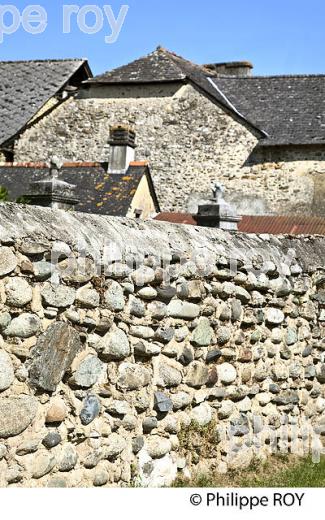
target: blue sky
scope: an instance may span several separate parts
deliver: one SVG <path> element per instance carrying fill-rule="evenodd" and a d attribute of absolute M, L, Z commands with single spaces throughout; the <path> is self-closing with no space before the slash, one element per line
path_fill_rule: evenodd
<path fill-rule="evenodd" d="M 4 36 L 4 40 L 0 47 L 0 60 L 51 58 L 87 57 L 95 74 L 128 62 L 151 51 L 160 44 L 198 63 L 239 60 L 251 60 L 255 65 L 255 74 L 325 73 L 325 0 L 203 0 L 199 1 L 187 0 L 54 0 L 7 0 L 6 4 L 14 5 L 21 13 L 28 4 L 39 4 L 47 10 L 48 24 L 44 33 L 37 35 L 27 34 L 22 27 L 13 34 Z M 82 33 L 76 24 L 76 17 L 71 18 L 71 34 L 62 34 L 63 5 L 70 4 L 81 6 L 96 4 L 100 9 L 105 5 L 111 5 L 116 18 L 122 5 L 127 4 L 129 9 L 119 36 L 115 43 L 106 44 L 104 38 L 112 32 L 105 16 L 103 28 L 99 33 L 90 35 Z M 86 22 L 90 25 L 94 23 L 94 15 L 89 15 Z M 12 19 L 7 14 L 3 21 L 9 25 Z"/>

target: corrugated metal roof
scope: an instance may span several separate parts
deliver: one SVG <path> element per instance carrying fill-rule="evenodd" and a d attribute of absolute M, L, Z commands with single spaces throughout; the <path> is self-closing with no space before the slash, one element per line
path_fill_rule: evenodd
<path fill-rule="evenodd" d="M 325 217 L 307 216 L 243 216 L 238 226 L 238 231 L 248 233 L 253 233 L 260 234 L 264 233 L 276 235 L 281 234 L 287 234 L 298 235 L 302 234 L 309 235 L 325 235 Z M 196 216 L 194 215 L 182 213 L 160 213 L 156 218 L 156 220 L 180 224 L 197 225 Z"/>

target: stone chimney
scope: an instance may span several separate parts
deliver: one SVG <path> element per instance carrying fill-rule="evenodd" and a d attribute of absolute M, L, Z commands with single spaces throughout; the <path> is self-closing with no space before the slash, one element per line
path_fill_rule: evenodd
<path fill-rule="evenodd" d="M 30 191 L 26 196 L 30 203 L 38 206 L 49 207 L 55 209 L 73 210 L 80 200 L 75 195 L 76 186 L 59 179 L 59 172 L 62 166 L 62 161 L 61 163 L 57 157 L 52 157 L 50 164 L 50 168 L 49 175 L 43 179 L 36 181 L 30 182 Z"/>
<path fill-rule="evenodd" d="M 205 64 L 204 67 L 208 69 L 214 75 L 223 75 L 239 77 L 246 77 L 252 75 L 253 63 L 246 61 L 239 61 L 237 62 L 227 62 L 221 63 Z"/>
<path fill-rule="evenodd" d="M 108 171 L 111 173 L 124 174 L 127 170 L 130 164 L 135 158 L 135 150 L 136 146 L 135 141 L 135 131 L 126 125 L 118 125 L 110 128 L 110 138 L 109 142 L 110 148 L 110 153 Z"/>
<path fill-rule="evenodd" d="M 237 214 L 236 210 L 232 206 L 225 202 L 223 197 L 224 193 L 224 186 L 216 181 L 212 186 L 213 198 L 207 203 L 199 205 L 197 216 L 197 225 L 205 227 L 212 227 L 227 230 L 238 230 L 238 222 L 242 219 Z"/>

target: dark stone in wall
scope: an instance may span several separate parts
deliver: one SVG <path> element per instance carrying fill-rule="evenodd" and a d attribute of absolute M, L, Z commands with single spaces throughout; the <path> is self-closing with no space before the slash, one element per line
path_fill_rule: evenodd
<path fill-rule="evenodd" d="M 156 392 L 154 397 L 155 405 L 155 410 L 162 413 L 166 413 L 172 410 L 173 406 L 171 399 L 163 393 L 159 392 Z"/>
<path fill-rule="evenodd" d="M 45 333 L 40 336 L 35 347 L 32 352 L 32 362 L 30 367 L 29 376 L 30 384 L 44 391 L 53 392 L 70 366 L 76 354 L 80 351 L 82 347 L 79 335 L 70 325 L 62 322 L 57 322 L 49 327 Z"/>
<path fill-rule="evenodd" d="M 56 431 L 54 432 L 49 432 L 43 440 L 42 442 L 45 447 L 49 449 L 50 449 L 56 446 L 60 443 L 62 439 L 60 434 Z"/>
<path fill-rule="evenodd" d="M 84 399 L 83 403 L 83 407 L 80 414 L 81 423 L 84 425 L 88 425 L 89 424 L 99 415 L 100 409 L 100 404 L 99 400 L 96 396 L 92 395 L 89 395 Z"/>
<path fill-rule="evenodd" d="M 132 441 L 132 450 L 134 454 L 136 454 L 140 452 L 144 445 L 144 441 L 143 437 L 139 436 L 137 437 L 135 437 Z"/>

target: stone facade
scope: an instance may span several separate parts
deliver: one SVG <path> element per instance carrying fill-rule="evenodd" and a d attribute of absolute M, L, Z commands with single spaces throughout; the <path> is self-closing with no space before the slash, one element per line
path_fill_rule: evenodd
<path fill-rule="evenodd" d="M 131 485 L 152 486 L 169 485 L 178 474 L 191 475 L 212 468 L 220 472 L 247 466 L 255 457 L 263 461 L 272 450 L 291 450 L 299 454 L 306 453 L 311 445 L 320 451 L 325 424 L 324 306 L 325 302 L 324 262 L 325 241 L 323 237 L 291 237 L 253 236 L 192 227 L 153 222 L 147 223 L 4 203 L 0 209 L 0 484 L 4 486 L 35 487 L 127 486 Z M 201 450 L 201 435 L 208 435 L 210 440 Z"/>
<path fill-rule="evenodd" d="M 296 146 L 286 147 L 282 146 L 264 147 L 257 147 L 248 159 L 245 166 L 233 177 L 223 181 L 227 188 L 228 200 L 234 203 L 241 214 L 297 214 L 325 216 L 324 198 L 325 194 L 325 146 Z"/>
<path fill-rule="evenodd" d="M 236 202 L 240 214 L 308 214 L 325 215 L 323 203 L 324 196 L 325 146 L 314 147 L 294 146 L 285 148 L 276 146 L 265 148 L 256 146 L 261 136 L 216 105 L 189 85 L 173 84 L 161 84 L 155 86 L 107 87 L 93 87 L 88 91 L 81 91 L 79 99 L 69 100 L 25 132 L 15 145 L 15 161 L 35 161 L 48 159 L 52 155 L 58 155 L 69 161 L 107 161 L 109 156 L 109 127 L 113 124 L 126 123 L 134 126 L 137 134 L 137 158 L 149 160 L 162 211 L 196 211 L 198 202 L 209 195 L 211 181 L 217 179 L 225 185 L 229 201 Z"/>
<path fill-rule="evenodd" d="M 209 190 L 211 181 L 232 171 L 237 173 L 257 143 L 257 137 L 247 128 L 190 86 L 160 85 L 155 87 L 145 88 L 118 88 L 93 89 L 87 94 L 88 98 L 68 101 L 37 124 L 26 131 L 15 147 L 15 161 L 47 159 L 54 154 L 62 156 L 68 161 L 107 161 L 109 156 L 109 129 L 111 125 L 123 123 L 134 125 L 137 137 L 137 145 L 136 156 L 138 160 L 146 159 L 150 160 L 151 171 L 162 210 L 183 209 L 193 191 L 203 193 Z"/>

